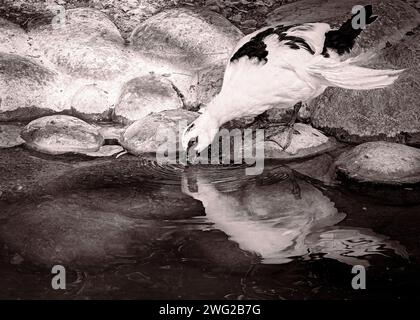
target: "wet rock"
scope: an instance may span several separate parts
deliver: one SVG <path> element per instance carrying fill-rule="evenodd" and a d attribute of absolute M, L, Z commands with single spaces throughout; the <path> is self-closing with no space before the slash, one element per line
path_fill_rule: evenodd
<path fill-rule="evenodd" d="M 171 110 L 158 113 L 153 113 L 140 120 L 135 122 L 127 128 L 123 135 L 121 143 L 130 153 L 137 155 L 145 153 L 155 153 L 159 150 L 161 151 L 176 152 L 179 147 L 179 142 L 181 133 L 190 122 L 194 121 L 199 114 L 181 109 L 176 110 Z"/>
<path fill-rule="evenodd" d="M 112 259 L 112 254 L 127 254 L 126 245 L 129 241 L 130 235 L 129 231 L 133 226 L 133 220 L 109 211 L 90 210 L 81 208 L 80 204 L 72 202 L 71 199 L 58 198 L 53 200 L 41 202 L 39 205 L 20 208 L 20 212 L 12 217 L 0 227 L 2 231 L 2 241 L 8 244 L 10 250 L 17 252 L 26 260 L 47 265 L 53 265 L 62 263 L 80 265 L 90 264 L 90 265 Z"/>
<path fill-rule="evenodd" d="M 112 105 L 109 100 L 108 92 L 100 88 L 95 84 L 90 84 L 82 87 L 76 92 L 72 99 L 71 104 L 72 114 L 84 120 L 91 121 L 101 121 L 110 120 L 111 107 Z"/>
<path fill-rule="evenodd" d="M 7 53 L 19 54 L 23 54 L 28 51 L 29 47 L 29 37 L 23 29 L 11 22 L 0 17 L 0 44 L 1 42 L 0 52 Z"/>
<path fill-rule="evenodd" d="M 39 191 L 40 186 L 48 188 L 52 185 L 54 190 L 58 186 L 50 183 L 71 166 L 67 163 L 55 160 L 47 160 L 40 157 L 34 157 L 31 152 L 23 148 L 10 148 L 0 150 L 0 207 L 3 207 L 5 201 L 11 203 L 18 202 L 23 198 L 27 198 L 29 193 L 33 195 Z M 0 214 L 5 213 L 2 209 Z"/>
<path fill-rule="evenodd" d="M 63 88 L 60 79 L 56 73 L 48 69 L 29 59 L 13 54 L 0 53 L 0 121 L 29 120 L 48 114 L 62 111 L 67 108 L 63 101 Z"/>
<path fill-rule="evenodd" d="M 106 164 L 98 167 L 87 164 L 62 173 L 55 181 L 50 181 L 53 196 L 42 196 L 26 201 L 16 202 L 2 211 L 3 222 L 0 228 L 0 240 L 8 245 L 10 251 L 15 252 L 28 261 L 39 264 L 50 265 L 64 263 L 68 266 L 93 266 L 99 269 L 106 266 L 98 264 L 141 260 L 157 251 L 152 244 L 158 241 L 171 239 L 171 234 L 180 228 L 169 228 L 161 222 L 165 219 L 175 220 L 189 218 L 201 214 L 202 209 L 200 203 L 182 194 L 172 185 L 160 185 L 157 189 L 150 186 L 146 190 L 138 188 L 140 183 L 125 185 L 121 179 L 122 185 L 114 188 L 109 185 L 103 185 L 109 175 L 116 181 L 128 173 L 133 174 L 140 166 L 137 158 L 131 165 L 130 170 L 124 172 L 124 166 Z M 80 182 L 92 178 L 92 187 L 85 189 Z M 139 181 L 146 182 L 145 177 L 138 175 Z M 59 183 L 66 180 L 64 191 Z"/>
<path fill-rule="evenodd" d="M 123 152 L 124 149 L 121 146 L 117 145 L 103 145 L 105 146 L 101 146 L 98 151 L 88 152 L 84 152 L 85 155 L 93 157 L 109 157 L 117 154 Z"/>
<path fill-rule="evenodd" d="M 29 123 L 24 129 L 21 134 L 22 138 L 26 141 L 26 146 L 32 149 L 45 153 L 53 154 L 76 153 L 83 153 L 97 151 L 103 143 L 103 138 L 99 133 L 98 128 L 87 123 L 75 117 L 63 115 L 57 115 L 40 118 Z"/>
<path fill-rule="evenodd" d="M 342 154 L 335 162 L 338 172 L 355 181 L 362 182 L 397 185 L 402 184 L 412 184 L 420 182 L 420 149 L 415 148 L 399 144 L 387 142 L 369 142 L 360 145 L 349 151 Z"/>
<path fill-rule="evenodd" d="M 176 8 L 162 11 L 147 20 L 138 26 L 133 32 L 131 36 L 132 45 L 138 50 L 144 53 L 152 54 L 175 65 L 185 67 L 187 70 L 201 68 L 220 60 L 227 59 L 234 48 L 237 42 L 243 35 L 239 30 L 223 17 L 214 12 L 195 8 Z"/>
<path fill-rule="evenodd" d="M 391 0 L 383 1 L 376 0 L 372 2 L 374 13 L 380 17 L 363 32 L 356 42 L 356 46 L 352 54 L 357 54 L 365 50 L 375 51 L 378 55 L 365 65 L 374 68 L 407 69 L 397 82 L 387 88 L 367 91 L 345 90 L 331 87 L 310 106 L 311 119 L 314 126 L 344 141 L 357 143 L 376 140 L 387 140 L 397 142 L 405 142 L 405 137 L 407 133 L 411 134 L 419 132 L 420 124 L 419 119 L 413 115 L 420 113 L 418 101 L 420 89 L 417 80 L 420 75 L 419 57 L 417 53 L 420 49 L 420 32 L 418 26 L 420 22 L 420 14 L 404 2 Z M 328 22 L 337 27 L 350 16 L 352 6 L 361 4 L 356 0 L 341 2 L 334 1 L 304 0 L 293 4 L 280 7 L 269 16 L 268 21 L 272 23 L 276 21 L 293 21 L 294 23 L 320 21 Z"/>
<path fill-rule="evenodd" d="M 209 230 L 206 232 L 192 232 L 187 235 L 183 234 L 184 240 L 178 251 L 183 260 L 200 268 L 207 267 L 213 267 L 217 266 L 219 270 L 229 270 L 230 273 L 246 273 L 253 263 L 258 263 L 260 258 L 257 254 L 242 250 L 237 243 L 230 241 L 226 235 L 222 231 L 216 230 Z"/>
<path fill-rule="evenodd" d="M 22 129 L 22 126 L 15 125 L 1 124 L 0 125 L 0 149 L 5 148 L 9 148 L 17 146 L 23 144 L 25 141 L 20 137 L 20 133 Z"/>
<path fill-rule="evenodd" d="M 10 263 L 13 265 L 19 265 L 25 260 L 18 254 L 14 254 L 10 261 Z"/>
<path fill-rule="evenodd" d="M 294 126 L 294 131 L 290 145 L 284 152 L 275 142 L 269 141 L 265 141 L 265 158 L 288 159 L 293 159 L 311 156 L 328 151 L 336 147 L 335 140 L 326 136 L 318 130 L 308 125 L 300 123 L 296 123 Z M 284 145 L 286 137 L 286 133 L 282 132 L 270 138 Z"/>
<path fill-rule="evenodd" d="M 299 173 L 317 180 L 321 181 L 325 184 L 329 185 L 333 185 L 335 181 L 334 180 L 336 173 L 335 174 L 334 158 L 330 155 L 327 152 L 318 156 L 309 159 L 302 162 L 293 162 L 288 164 L 289 167 Z"/>
<path fill-rule="evenodd" d="M 124 85 L 119 99 L 114 110 L 113 119 L 121 123 L 128 124 L 132 123 L 145 117 L 152 112 L 158 112 L 166 110 L 177 109 L 182 107 L 182 101 L 172 83 L 164 77 L 160 77 L 153 75 L 147 75 L 141 77 L 135 78 L 129 81 Z"/>
<path fill-rule="evenodd" d="M 99 11 L 87 8 L 65 10 L 63 14 L 57 17 L 61 20 L 53 18 L 46 21 L 36 21 L 29 25 L 29 34 L 34 40 L 40 53 L 46 57 L 48 61 L 61 70 L 70 74 L 75 77 L 84 77 L 97 79 L 101 80 L 112 79 L 125 71 L 129 66 L 128 60 L 123 51 L 124 45 L 124 41 L 115 25 L 109 20 L 107 16 Z"/>
<path fill-rule="evenodd" d="M 366 92 L 337 89 L 327 89 L 324 95 L 317 99 L 313 107 L 311 116 L 313 125 L 319 128 L 323 128 L 325 132 L 333 134 L 342 140 L 352 142 L 362 142 L 376 140 L 384 140 L 396 142 L 409 143 L 407 137 L 420 133 L 420 120 L 414 115 L 420 113 L 420 108 L 418 103 L 420 88 L 417 80 L 420 76 L 420 58 L 418 54 L 420 47 L 420 28 L 417 28 L 413 36 L 408 36 L 400 42 L 381 51 L 376 62 L 370 66 L 377 68 L 388 68 L 399 69 L 404 68 L 405 70 L 396 83 L 386 88 Z"/>

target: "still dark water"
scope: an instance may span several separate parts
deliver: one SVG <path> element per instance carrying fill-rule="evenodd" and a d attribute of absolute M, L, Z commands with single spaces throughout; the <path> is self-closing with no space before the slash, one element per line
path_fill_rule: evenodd
<path fill-rule="evenodd" d="M 1 203 L 0 230 L 0 298 L 141 299 L 352 299 L 420 297 L 420 206 L 415 204 L 408 206 L 396 205 L 391 191 L 379 200 L 366 193 L 335 184 L 325 184 L 296 173 L 284 165 L 266 164 L 264 173 L 258 177 L 246 176 L 244 167 L 197 167 L 165 166 L 129 157 L 114 160 L 73 161 L 62 173 L 55 172 L 54 178 L 40 182 L 19 199 Z M 51 289 L 51 266 L 61 264 L 67 269 L 67 290 Z M 366 290 L 354 290 L 351 285 L 353 265 L 366 266 Z"/>

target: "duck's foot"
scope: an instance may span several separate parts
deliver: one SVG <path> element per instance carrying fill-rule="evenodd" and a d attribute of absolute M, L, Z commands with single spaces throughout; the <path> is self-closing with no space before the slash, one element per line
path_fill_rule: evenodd
<path fill-rule="evenodd" d="M 270 131 L 266 133 L 265 138 L 266 141 L 270 141 L 275 143 L 284 151 L 286 151 L 290 146 L 292 141 L 293 135 L 294 134 L 299 134 L 299 132 L 294 129 L 293 125 L 289 126 L 290 125 L 287 125 L 282 128 L 276 128 L 279 130 L 272 131 L 274 130 L 270 130 Z"/>
<path fill-rule="evenodd" d="M 283 125 L 283 129 L 272 132 L 269 131 L 266 135 L 266 140 L 271 141 L 279 145 L 282 150 L 285 151 L 290 147 L 292 140 L 293 134 L 300 134 L 294 128 L 294 123 L 295 125 L 299 112 L 299 111 L 302 106 L 302 102 L 298 102 L 294 107 L 293 113 L 291 118 L 287 124 Z M 286 136 L 284 139 L 284 135 Z"/>

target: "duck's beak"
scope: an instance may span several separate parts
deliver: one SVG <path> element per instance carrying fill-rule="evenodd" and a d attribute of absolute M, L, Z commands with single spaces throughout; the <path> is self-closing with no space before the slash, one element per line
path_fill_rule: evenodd
<path fill-rule="evenodd" d="M 187 152 L 186 155 L 187 165 L 191 164 L 195 164 L 199 154 L 193 147 L 195 147 L 197 144 L 198 143 L 197 138 L 196 138 L 189 141 L 188 144 L 186 152 Z"/>

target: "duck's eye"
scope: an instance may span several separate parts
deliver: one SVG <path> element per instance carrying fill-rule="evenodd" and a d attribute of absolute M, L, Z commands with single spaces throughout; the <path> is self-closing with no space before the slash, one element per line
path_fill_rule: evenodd
<path fill-rule="evenodd" d="M 198 139 L 196 138 L 191 139 L 188 143 L 188 149 L 189 149 L 198 143 Z"/>

